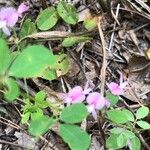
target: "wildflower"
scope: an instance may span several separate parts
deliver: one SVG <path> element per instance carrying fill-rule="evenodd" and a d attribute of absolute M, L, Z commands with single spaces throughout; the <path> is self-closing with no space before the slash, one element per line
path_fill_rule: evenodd
<path fill-rule="evenodd" d="M 27 11 L 29 8 L 30 7 L 26 6 L 23 2 L 18 8 L 18 10 L 16 10 L 16 9 L 12 7 L 2 8 L 0 10 L 0 27 L 2 30 L 6 35 L 10 35 L 10 29 L 15 26 L 17 22 L 19 17 L 21 17 L 23 12 Z"/>
<path fill-rule="evenodd" d="M 76 86 L 70 90 L 67 94 L 63 93 L 60 93 L 60 98 L 61 96 L 64 100 L 66 104 L 67 102 L 67 105 L 71 105 L 70 104 L 83 102 L 85 100 L 86 96 L 91 90 L 91 89 L 86 86 L 85 86 L 84 90 L 81 86 Z"/>
<path fill-rule="evenodd" d="M 108 84 L 107 85 L 112 94 L 117 95 L 124 95 L 124 89 L 128 83 L 127 81 L 123 82 L 123 78 L 121 73 L 120 78 L 120 84 L 113 82 L 112 82 Z"/>
<path fill-rule="evenodd" d="M 18 8 L 17 12 L 19 17 L 22 17 L 22 14 L 28 10 L 29 8 L 30 7 L 24 4 L 26 3 L 21 3 L 19 7 Z"/>
<path fill-rule="evenodd" d="M 106 106 L 107 107 L 110 105 L 109 101 L 104 98 L 100 93 L 96 92 L 93 92 L 88 95 L 86 100 L 88 104 L 88 108 L 87 106 L 89 112 L 92 113 L 93 117 L 96 118 L 96 110 L 100 110 L 104 107 Z"/>
<path fill-rule="evenodd" d="M 65 94 L 64 98 L 65 100 L 65 104 L 66 102 L 69 106 L 71 103 L 79 103 L 85 100 L 85 96 L 86 94 L 82 88 L 81 86 L 77 86 L 72 89 L 66 94 Z"/>

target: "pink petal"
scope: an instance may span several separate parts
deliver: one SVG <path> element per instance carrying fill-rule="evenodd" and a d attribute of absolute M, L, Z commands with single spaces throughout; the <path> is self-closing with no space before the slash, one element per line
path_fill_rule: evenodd
<path fill-rule="evenodd" d="M 13 7 L 9 7 L 7 8 L 2 8 L 0 11 L 0 20 L 5 21 L 6 21 L 6 23 L 8 27 L 12 27 L 15 26 L 15 25 L 18 20 L 18 14 L 16 10 L 17 9 L 11 8 Z"/>
<path fill-rule="evenodd" d="M 117 95 L 123 95 L 124 94 L 123 90 L 124 89 L 117 84 L 118 83 L 112 82 L 108 84 L 107 85 L 112 94 Z"/>
<path fill-rule="evenodd" d="M 125 88 L 128 84 L 128 81 L 124 81 L 126 82 L 122 82 L 120 85 L 121 88 Z"/>
<path fill-rule="evenodd" d="M 19 6 L 17 11 L 20 17 L 22 17 L 22 13 L 26 12 L 29 8 L 30 7 L 25 4 L 25 3 L 21 3 Z"/>
<path fill-rule="evenodd" d="M 95 109 L 100 109 L 104 107 L 105 105 L 105 98 L 101 96 L 101 94 L 97 92 L 93 92 L 89 94 L 86 100 L 89 105 L 94 105 Z"/>
<path fill-rule="evenodd" d="M 72 103 L 79 103 L 85 100 L 85 95 L 80 95 L 74 99 L 72 99 Z"/>

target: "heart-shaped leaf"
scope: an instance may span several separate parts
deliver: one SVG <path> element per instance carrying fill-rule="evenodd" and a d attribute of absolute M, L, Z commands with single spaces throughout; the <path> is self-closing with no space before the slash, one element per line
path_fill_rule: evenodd
<path fill-rule="evenodd" d="M 51 8 L 48 8 L 42 11 L 38 17 L 37 20 L 37 25 L 40 30 L 48 30 L 52 28 L 57 23 L 58 19 L 58 15 L 56 9 L 53 7 L 49 7 Z"/>
<path fill-rule="evenodd" d="M 74 104 L 68 107 L 64 108 L 60 116 L 60 119 L 65 122 L 68 123 L 78 123 L 82 121 L 87 117 L 88 113 L 86 106 L 82 103 L 76 103 L 78 104 Z"/>
<path fill-rule="evenodd" d="M 90 144 L 90 138 L 88 134 L 84 131 L 79 128 L 78 126 L 66 124 L 62 124 L 61 123 L 59 132 L 64 141 L 68 144 L 71 149 L 72 150 L 88 150 L 88 148 Z"/>
<path fill-rule="evenodd" d="M 78 21 L 78 16 L 76 12 L 76 10 L 74 6 L 63 1 L 59 2 L 59 3 L 57 7 L 58 14 L 60 15 L 60 16 L 66 23 L 75 25 Z"/>
<path fill-rule="evenodd" d="M 34 136 L 40 136 L 47 132 L 50 127 L 52 127 L 52 126 L 55 122 L 55 120 L 54 119 L 47 116 L 43 116 L 45 115 L 41 116 L 33 120 L 32 121 L 29 127 L 29 132 Z"/>
<path fill-rule="evenodd" d="M 56 62 L 56 59 L 54 55 L 46 48 L 42 46 L 38 45 L 32 45 L 34 46 L 30 46 L 23 50 L 17 57 L 12 64 L 9 71 L 9 75 L 12 76 L 19 78 L 26 78 L 37 77 L 41 76 L 42 72 L 49 66 L 53 66 Z"/>

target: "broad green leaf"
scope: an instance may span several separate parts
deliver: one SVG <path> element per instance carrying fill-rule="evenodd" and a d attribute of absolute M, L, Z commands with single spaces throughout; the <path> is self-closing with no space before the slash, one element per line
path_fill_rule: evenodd
<path fill-rule="evenodd" d="M 149 108 L 145 106 L 140 107 L 137 111 L 136 114 L 135 114 L 137 119 L 145 118 L 149 113 Z"/>
<path fill-rule="evenodd" d="M 128 130 L 124 130 L 122 134 L 125 135 L 127 139 L 130 139 L 135 137 L 135 134 L 132 132 Z"/>
<path fill-rule="evenodd" d="M 123 124 L 129 122 L 130 121 L 126 113 L 120 110 L 114 109 L 115 110 L 111 110 L 107 111 L 107 113 L 108 119 L 109 119 L 114 122 L 117 123 Z"/>
<path fill-rule="evenodd" d="M 78 126 L 66 124 L 61 124 L 60 127 L 59 131 L 60 135 L 63 139 L 69 146 L 71 149 L 72 150 L 88 150 L 88 148 L 90 144 L 90 138 L 88 134 L 84 131 L 79 128 Z"/>
<path fill-rule="evenodd" d="M 138 137 L 135 136 L 135 137 L 130 140 L 131 144 L 131 149 L 134 150 L 141 150 L 141 143 Z"/>
<path fill-rule="evenodd" d="M 91 30 L 95 28 L 97 25 L 97 19 L 95 18 L 92 18 L 88 19 L 84 21 L 84 25 L 87 30 Z"/>
<path fill-rule="evenodd" d="M 0 75 L 3 75 L 6 71 L 8 68 L 10 60 L 9 51 L 8 45 L 7 44 L 5 40 L 1 38 L 0 39 Z"/>
<path fill-rule="evenodd" d="M 144 129 L 147 130 L 145 129 L 150 129 L 150 124 L 148 122 L 144 121 L 137 121 L 138 126 L 139 126 Z"/>
<path fill-rule="evenodd" d="M 118 147 L 123 147 L 127 144 L 127 140 L 126 136 L 123 135 L 125 134 L 119 134 L 117 138 L 117 143 Z"/>
<path fill-rule="evenodd" d="M 107 92 L 106 94 L 106 98 L 110 101 L 111 105 L 109 106 L 111 107 L 117 104 L 119 100 L 119 97 L 115 95 L 111 94 L 113 93 Z"/>
<path fill-rule="evenodd" d="M 76 12 L 76 10 L 74 6 L 63 1 L 61 2 L 59 2 L 58 6 L 57 4 L 57 9 L 58 13 L 60 16 L 66 23 L 74 25 L 78 22 L 78 16 Z"/>
<path fill-rule="evenodd" d="M 31 135 L 32 134 L 34 136 L 40 136 L 47 132 L 52 126 L 55 122 L 55 120 L 54 119 L 47 116 L 40 116 L 40 117 L 33 120 L 32 121 L 29 127 L 29 131 Z"/>
<path fill-rule="evenodd" d="M 46 68 L 43 73 L 42 76 L 42 78 L 44 78 L 48 80 L 53 80 L 63 75 L 64 75 L 69 71 L 70 65 L 68 56 L 65 54 L 61 54 L 59 55 L 55 55 L 56 60 L 56 64 L 52 66 L 54 67 L 50 68 Z"/>
<path fill-rule="evenodd" d="M 116 134 L 124 134 L 122 135 L 126 136 L 127 139 L 130 139 L 135 137 L 135 134 L 132 132 L 126 129 L 122 128 L 114 128 L 110 130 L 111 133 Z"/>
<path fill-rule="evenodd" d="M 17 82 L 13 79 L 12 78 L 8 78 L 6 79 L 4 84 L 5 84 L 8 90 L 6 91 L 4 95 L 5 95 L 5 97 L 8 102 L 12 102 L 13 101 L 19 96 L 20 92 Z"/>
<path fill-rule="evenodd" d="M 62 46 L 65 47 L 70 47 L 81 42 L 84 42 L 88 40 L 91 40 L 93 38 L 82 36 L 75 36 L 73 37 L 69 37 L 64 39 L 62 43 Z"/>
<path fill-rule="evenodd" d="M 120 134 L 126 129 L 122 128 L 114 128 L 110 130 L 111 133 L 116 134 Z"/>
<path fill-rule="evenodd" d="M 125 113 L 129 121 L 134 121 L 134 115 L 132 114 L 133 113 L 126 109 L 121 110 Z"/>
<path fill-rule="evenodd" d="M 31 113 L 31 117 L 32 121 L 34 120 L 38 120 L 36 119 L 43 117 L 43 110 L 42 110 L 38 108 L 37 112 Z"/>
<path fill-rule="evenodd" d="M 60 116 L 60 119 L 65 122 L 68 123 L 78 123 L 82 121 L 87 117 L 88 113 L 86 106 L 82 103 L 76 103 L 78 104 L 74 104 L 68 107 L 65 107 Z"/>
<path fill-rule="evenodd" d="M 57 24 L 58 19 L 58 15 L 56 9 L 53 7 L 49 7 L 51 8 L 48 8 L 42 11 L 39 15 L 37 19 L 37 25 L 40 30 L 48 30 L 55 26 L 56 22 Z"/>
<path fill-rule="evenodd" d="M 52 68 L 47 67 L 43 72 L 41 76 L 43 78 L 48 80 L 52 80 L 57 79 L 56 69 L 55 71 L 55 69 L 50 69 Z"/>
<path fill-rule="evenodd" d="M 119 149 L 125 146 L 126 144 L 125 142 L 123 146 L 123 143 L 122 146 L 119 146 L 117 142 L 117 137 L 118 139 L 119 134 L 111 134 L 106 141 L 106 146 L 107 148 L 115 150 L 115 149 Z"/>
<path fill-rule="evenodd" d="M 46 48 L 42 46 L 38 45 L 34 45 L 26 48 L 19 54 L 12 64 L 9 71 L 9 75 L 12 76 L 19 78 L 28 78 L 41 76 L 42 72 L 49 66 L 53 66 L 56 62 L 55 56 Z"/>
<path fill-rule="evenodd" d="M 23 24 L 20 31 L 19 36 L 20 34 L 20 38 L 22 38 L 26 36 L 37 32 L 37 31 L 35 23 L 32 22 L 31 19 L 26 19 Z"/>

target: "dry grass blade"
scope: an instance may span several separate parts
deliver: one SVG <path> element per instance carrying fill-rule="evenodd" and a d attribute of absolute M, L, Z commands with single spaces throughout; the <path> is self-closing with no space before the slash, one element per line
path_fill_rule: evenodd
<path fill-rule="evenodd" d="M 124 1 L 124 0 L 122 1 L 129 6 L 131 8 L 132 8 L 140 13 L 142 13 L 144 17 L 148 18 L 149 20 L 150 18 L 150 7 L 143 2 L 140 1 L 142 0 L 135 0 L 142 8 L 146 9 L 149 13 L 148 13 L 144 11 L 134 3 L 129 0 Z"/>

